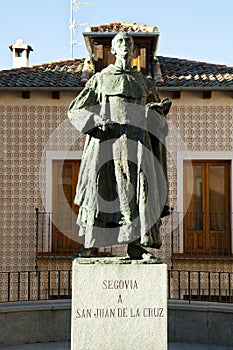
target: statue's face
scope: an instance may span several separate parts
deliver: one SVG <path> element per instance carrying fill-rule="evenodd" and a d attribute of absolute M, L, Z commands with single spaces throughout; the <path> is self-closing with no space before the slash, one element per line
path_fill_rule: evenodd
<path fill-rule="evenodd" d="M 113 39 L 113 43 L 112 47 L 116 55 L 117 56 L 123 58 L 127 58 L 127 57 L 131 58 L 133 57 L 134 49 L 134 43 L 132 37 L 125 33 L 120 33 L 116 35 L 117 36 Z"/>

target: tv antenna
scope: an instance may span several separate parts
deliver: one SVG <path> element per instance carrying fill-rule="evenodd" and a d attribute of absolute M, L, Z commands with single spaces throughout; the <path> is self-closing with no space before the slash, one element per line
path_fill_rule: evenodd
<path fill-rule="evenodd" d="M 85 26 L 89 25 L 88 23 L 84 23 L 80 24 L 77 19 L 74 19 L 74 11 L 79 10 L 81 6 L 88 6 L 90 7 L 94 5 L 94 3 L 87 3 L 79 2 L 75 0 L 70 0 L 70 18 L 69 22 L 70 36 L 70 57 L 72 60 L 73 56 L 73 46 L 77 44 L 77 42 L 78 41 L 74 40 L 73 36 L 76 32 L 77 28 L 81 26 Z"/>

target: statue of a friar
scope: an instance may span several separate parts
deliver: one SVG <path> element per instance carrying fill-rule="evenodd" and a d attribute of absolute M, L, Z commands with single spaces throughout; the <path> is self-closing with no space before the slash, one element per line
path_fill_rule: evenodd
<path fill-rule="evenodd" d="M 116 57 L 115 64 L 111 64 L 106 68 L 92 76 L 80 94 L 74 99 L 69 108 L 68 115 L 72 124 L 81 132 L 86 134 L 86 140 L 82 158 L 76 194 L 74 202 L 79 206 L 78 223 L 80 236 L 85 236 L 84 248 L 77 252 L 76 257 L 91 257 L 97 248 L 128 243 L 127 253 L 131 259 L 143 259 L 147 247 L 158 249 L 162 246 L 159 231 L 161 224 L 161 218 L 169 214 L 165 139 L 168 132 L 168 126 L 165 117 L 171 107 L 171 103 L 169 99 L 160 100 L 154 84 L 140 72 L 134 70 L 131 66 L 135 48 L 132 36 L 125 32 L 120 32 L 113 38 L 111 51 Z"/>

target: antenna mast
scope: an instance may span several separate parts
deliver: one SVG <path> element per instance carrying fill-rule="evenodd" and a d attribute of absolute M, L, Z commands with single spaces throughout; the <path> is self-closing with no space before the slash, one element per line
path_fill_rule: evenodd
<path fill-rule="evenodd" d="M 73 47 L 76 43 L 77 45 L 77 41 L 73 39 L 73 36 L 76 32 L 76 28 L 77 28 L 81 26 L 86 26 L 89 24 L 87 23 L 80 24 L 75 18 L 74 20 L 74 11 L 79 10 L 80 6 L 89 6 L 89 7 L 94 5 L 94 3 L 85 3 L 79 2 L 75 0 L 70 0 L 70 18 L 69 22 L 70 36 L 70 57 L 72 60 L 73 56 Z"/>

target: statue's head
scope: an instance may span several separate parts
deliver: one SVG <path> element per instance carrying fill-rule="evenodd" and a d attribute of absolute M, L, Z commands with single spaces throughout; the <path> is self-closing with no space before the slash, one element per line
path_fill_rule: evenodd
<path fill-rule="evenodd" d="M 133 58 L 134 52 L 135 50 L 134 41 L 131 35 L 126 32 L 120 32 L 113 38 L 112 42 L 111 53 L 117 56 L 119 55 L 120 56 L 124 57 L 128 56 L 129 58 Z"/>

